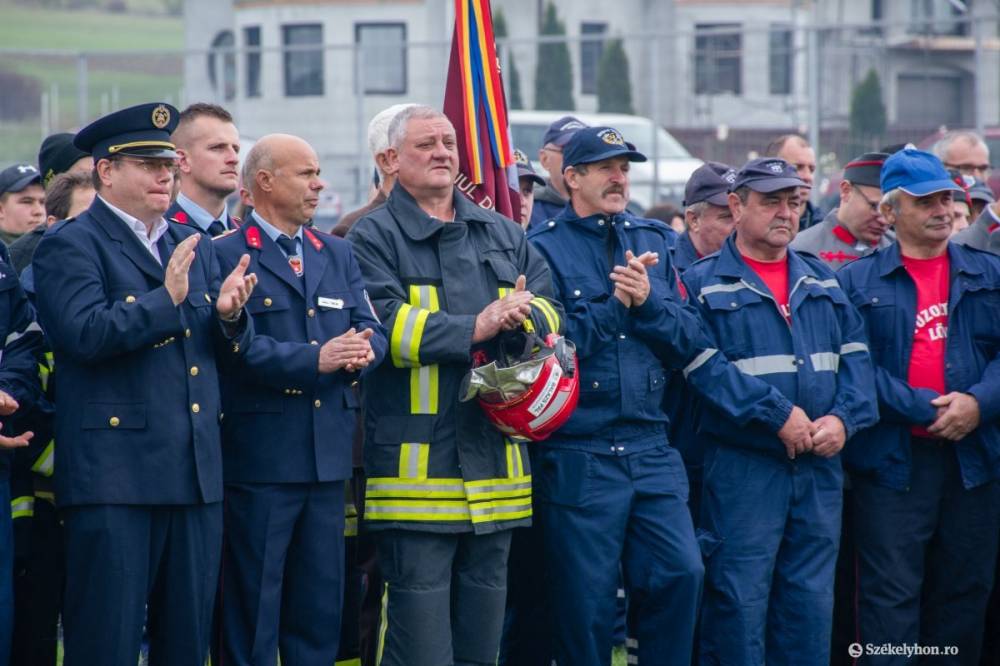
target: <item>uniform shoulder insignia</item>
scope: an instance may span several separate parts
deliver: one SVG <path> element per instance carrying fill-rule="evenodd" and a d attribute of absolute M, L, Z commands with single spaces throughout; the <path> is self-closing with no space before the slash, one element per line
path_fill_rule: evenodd
<path fill-rule="evenodd" d="M 218 236 L 212 237 L 211 241 L 216 241 L 234 234 L 240 230 L 238 228 L 234 228 L 224 232 Z"/>
<path fill-rule="evenodd" d="M 303 229 L 304 234 L 308 239 L 313 246 L 316 251 L 321 251 L 323 248 L 323 243 L 315 234 L 315 230 L 311 229 Z"/>
<path fill-rule="evenodd" d="M 255 249 L 262 249 L 262 242 L 259 228 L 254 226 L 245 226 L 245 233 L 246 241 L 248 246 Z"/>

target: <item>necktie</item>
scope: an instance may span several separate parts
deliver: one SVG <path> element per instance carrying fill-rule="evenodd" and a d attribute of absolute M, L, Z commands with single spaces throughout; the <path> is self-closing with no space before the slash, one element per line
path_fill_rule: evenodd
<path fill-rule="evenodd" d="M 297 276 L 301 277 L 303 273 L 302 259 L 298 250 L 298 238 L 294 239 L 284 235 L 279 235 L 276 240 L 277 244 L 282 248 L 286 255 L 290 266 Z"/>
<path fill-rule="evenodd" d="M 225 225 L 219 220 L 213 220 L 208 228 L 208 232 L 211 237 L 215 237 L 225 233 L 226 229 Z"/>

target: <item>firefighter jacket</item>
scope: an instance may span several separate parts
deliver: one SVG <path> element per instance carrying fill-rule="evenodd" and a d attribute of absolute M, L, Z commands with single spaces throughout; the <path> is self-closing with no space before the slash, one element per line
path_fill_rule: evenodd
<path fill-rule="evenodd" d="M 780 312 L 770 290 L 741 257 L 732 234 L 718 252 L 694 264 L 683 275 L 691 302 L 695 304 L 722 352 L 746 375 L 751 375 L 773 386 L 790 402 L 802 408 L 812 420 L 829 413 L 842 420 L 848 438 L 877 421 L 874 374 L 867 346 L 863 321 L 830 271 L 818 259 L 788 250 L 788 272 L 790 324 Z M 746 427 L 710 410 L 699 416 L 699 432 L 717 443 L 767 453 L 785 459 L 785 449 L 775 430 L 756 426 Z"/>
<path fill-rule="evenodd" d="M 490 353 L 490 345 L 472 346 L 475 318 L 489 303 L 511 292 L 519 275 L 526 275 L 527 289 L 533 293 L 531 323 L 540 336 L 561 330 L 562 308 L 553 298 L 549 270 L 541 256 L 528 244 L 520 227 L 506 218 L 475 205 L 456 190 L 454 197 L 455 220 L 445 223 L 426 214 L 406 189 L 397 183 L 386 204 L 359 220 L 348 234 L 374 306 L 390 336 L 389 358 L 362 382 L 365 416 L 366 520 L 370 529 L 399 528 L 439 532 L 490 532 L 527 523 L 531 515 L 531 478 L 525 444 L 507 440 L 488 422 L 476 401 L 459 402 L 460 386 L 476 352 Z"/>
<path fill-rule="evenodd" d="M 929 402 L 938 396 L 932 389 L 911 387 L 907 381 L 917 303 L 916 287 L 902 263 L 898 243 L 853 263 L 838 272 L 838 278 L 864 319 L 872 351 L 882 420 L 874 427 L 863 432 L 845 449 L 845 461 L 850 471 L 872 477 L 878 484 L 899 490 L 908 489 L 912 456 L 910 444 L 911 425 L 929 425 L 937 418 L 937 409 Z M 972 394 L 979 402 L 981 425 L 954 445 L 964 486 L 971 488 L 1000 478 L 1000 330 L 996 327 L 1000 314 L 1000 265 L 994 255 L 952 242 L 948 247 L 951 274 L 945 359 L 946 390 Z"/>

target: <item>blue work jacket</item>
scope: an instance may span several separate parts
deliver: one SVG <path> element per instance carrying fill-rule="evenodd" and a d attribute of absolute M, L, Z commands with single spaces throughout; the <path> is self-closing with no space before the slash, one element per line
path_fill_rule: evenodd
<path fill-rule="evenodd" d="M 743 373 L 764 381 L 813 419 L 832 413 L 843 422 L 848 437 L 877 421 L 875 382 L 861 317 L 841 289 L 833 273 L 817 259 L 788 250 L 788 277 L 791 324 L 780 312 L 772 294 L 757 273 L 742 259 L 732 234 L 720 251 L 693 264 L 683 275 L 691 302 L 696 306 L 719 349 Z M 785 458 L 786 449 L 776 434 L 779 428 L 758 424 L 744 425 L 719 413 L 716 407 L 704 404 L 704 413 L 699 415 L 699 432 L 719 444 L 756 450 Z"/>
<path fill-rule="evenodd" d="M 845 461 L 851 471 L 870 476 L 887 487 L 903 490 L 909 486 L 911 465 L 910 430 L 913 425 L 927 425 L 935 421 L 937 409 L 929 402 L 939 395 L 931 389 L 910 387 L 907 381 L 917 303 L 916 286 L 902 262 L 898 243 L 844 266 L 837 274 L 845 291 L 862 315 L 865 323 L 876 374 L 881 422 L 860 434 L 845 452 Z M 1000 357 L 1000 262 L 995 255 L 949 242 L 950 284 L 945 369 L 946 390 L 970 393 L 979 403 L 982 424 L 955 445 L 964 486 L 970 488 L 1000 478 Z"/>

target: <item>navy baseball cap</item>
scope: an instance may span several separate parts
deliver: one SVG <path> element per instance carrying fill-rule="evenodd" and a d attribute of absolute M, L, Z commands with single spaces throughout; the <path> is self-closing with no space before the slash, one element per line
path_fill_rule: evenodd
<path fill-rule="evenodd" d="M 736 170 L 730 166 L 719 162 L 707 162 L 692 173 L 685 187 L 683 206 L 689 206 L 703 201 L 717 206 L 728 206 L 728 190 L 736 179 Z"/>
<path fill-rule="evenodd" d="M 530 162 L 525 153 L 518 149 L 514 149 L 514 154 L 518 177 L 521 178 L 528 178 L 540 186 L 544 186 L 545 182 L 534 170 Z"/>
<path fill-rule="evenodd" d="M 37 168 L 32 165 L 24 163 L 19 163 L 10 166 L 0 172 L 0 195 L 12 192 L 21 192 L 27 187 L 32 184 L 41 184 L 41 176 Z"/>
<path fill-rule="evenodd" d="M 844 168 L 843 179 L 854 184 L 880 188 L 880 176 L 882 167 L 889 154 L 882 152 L 866 153 L 851 160 Z"/>
<path fill-rule="evenodd" d="M 560 147 L 564 147 L 569 140 L 577 130 L 587 127 L 587 125 L 575 117 L 570 115 L 562 117 L 550 124 L 544 135 L 542 145 L 553 144 Z"/>
<path fill-rule="evenodd" d="M 769 193 L 794 187 L 809 187 L 809 185 L 799 178 L 794 167 L 784 160 L 776 157 L 765 157 L 751 160 L 742 166 L 736 174 L 735 180 L 730 187 L 731 192 L 745 186 L 760 193 Z"/>
<path fill-rule="evenodd" d="M 983 201 L 987 203 L 994 203 L 996 199 L 991 189 L 987 184 L 980 180 L 975 180 L 968 191 L 970 198 L 973 200 Z"/>
<path fill-rule="evenodd" d="M 79 149 L 92 155 L 95 162 L 116 155 L 128 155 L 140 157 L 176 158 L 175 146 L 170 138 L 179 121 L 179 111 L 167 103 L 149 103 L 123 109 L 100 118 L 78 132 L 74 139 L 74 145 Z"/>
<path fill-rule="evenodd" d="M 928 152 L 906 148 L 892 155 L 885 162 L 881 171 L 881 189 L 885 194 L 896 189 L 901 189 L 908 194 L 919 197 L 943 191 L 965 192 L 963 188 L 952 180 L 940 159 Z"/>
<path fill-rule="evenodd" d="M 642 162 L 648 161 L 646 156 L 636 150 L 633 144 L 626 142 L 619 131 L 610 127 L 586 127 L 575 132 L 563 149 L 563 170 L 575 165 L 592 163 L 619 156 L 626 156 L 629 161 Z"/>

